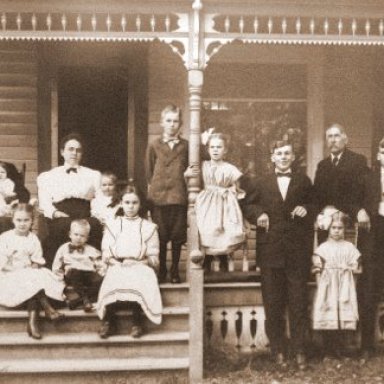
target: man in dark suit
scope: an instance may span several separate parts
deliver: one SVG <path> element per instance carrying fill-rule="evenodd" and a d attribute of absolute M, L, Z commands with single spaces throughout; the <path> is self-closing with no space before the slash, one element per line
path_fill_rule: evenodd
<path fill-rule="evenodd" d="M 366 158 L 364 156 L 347 149 L 348 138 L 344 128 L 338 124 L 331 124 L 326 131 L 326 142 L 330 155 L 319 163 L 316 171 L 314 183 L 314 195 L 318 213 L 328 206 L 332 206 L 349 215 L 352 222 L 359 224 L 359 233 L 357 246 L 362 254 L 363 272 L 358 283 L 358 293 L 361 331 L 362 335 L 361 347 L 362 351 L 362 358 L 366 359 L 369 355 L 369 350 L 373 347 L 374 325 L 369 311 L 372 307 L 371 294 L 373 287 L 373 279 L 371 273 L 371 267 L 367 249 L 368 244 L 367 240 L 370 223 L 369 216 L 363 207 L 364 195 L 364 182 L 369 171 Z M 318 238 L 320 243 L 326 239 L 327 233 L 319 230 Z"/>
<path fill-rule="evenodd" d="M 261 271 L 262 294 L 266 317 L 266 330 L 270 343 L 271 350 L 275 357 L 276 363 L 280 365 L 285 365 L 285 309 L 288 308 L 291 341 L 298 365 L 301 369 L 305 367 L 305 356 L 304 345 L 307 328 L 307 281 L 312 251 L 313 218 L 311 205 L 312 201 L 312 187 L 310 179 L 304 174 L 292 172 L 291 167 L 295 157 L 292 146 L 288 141 L 277 141 L 274 146 L 272 154 L 272 160 L 275 166 L 275 171 L 263 177 L 247 192 L 248 196 L 244 206 L 244 215 L 253 224 L 257 225 L 257 258 Z"/>
<path fill-rule="evenodd" d="M 315 201 L 319 212 L 327 206 L 333 206 L 338 209 L 347 214 L 353 221 L 357 221 L 362 224 L 367 224 L 368 218 L 363 210 L 361 210 L 364 191 L 364 177 L 368 172 L 367 161 L 365 157 L 346 148 L 348 140 L 345 130 L 340 124 L 332 124 L 326 131 L 326 143 L 331 155 L 319 162 L 316 171 L 314 183 Z"/>
<path fill-rule="evenodd" d="M 364 207 L 370 218 L 370 231 L 363 245 L 363 272 L 365 277 L 364 284 L 361 294 L 364 304 L 364 312 L 361 320 L 365 323 L 365 327 L 362 327 L 362 347 L 367 352 L 374 347 L 375 324 L 377 309 L 377 303 L 384 286 L 383 280 L 384 262 L 384 163 L 384 137 L 379 144 L 377 156 L 378 163 L 367 176 L 365 180 Z"/>

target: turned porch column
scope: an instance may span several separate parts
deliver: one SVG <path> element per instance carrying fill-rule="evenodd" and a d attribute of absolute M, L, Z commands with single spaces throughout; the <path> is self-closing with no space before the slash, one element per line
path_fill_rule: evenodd
<path fill-rule="evenodd" d="M 188 252 L 189 256 L 188 269 L 188 278 L 190 286 L 190 320 L 189 327 L 190 331 L 189 354 L 190 363 L 189 372 L 189 382 L 192 384 L 198 384 L 202 382 L 203 376 L 204 315 L 204 272 L 202 268 L 203 255 L 200 249 L 199 239 L 196 220 L 196 216 L 194 208 L 197 195 L 200 190 L 200 177 L 189 178 L 188 185 Z M 190 131 L 189 142 L 189 166 L 200 166 L 200 145 L 201 123 L 202 91 L 204 75 L 203 71 L 204 65 L 201 50 L 203 40 L 201 26 L 201 16 L 202 4 L 201 0 L 195 0 L 192 5 L 192 10 L 190 24 L 188 75 L 189 107 L 190 117 L 190 122 L 189 127 Z"/>

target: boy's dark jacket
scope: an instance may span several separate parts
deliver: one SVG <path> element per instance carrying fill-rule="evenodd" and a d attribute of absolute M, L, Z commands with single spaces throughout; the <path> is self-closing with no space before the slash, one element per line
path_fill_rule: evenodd
<path fill-rule="evenodd" d="M 293 172 L 288 189 L 286 199 L 282 198 L 275 173 L 271 173 L 256 179 L 250 180 L 245 177 L 241 181 L 241 187 L 245 190 L 247 195 L 241 203 L 244 216 L 250 223 L 256 225 L 257 219 L 263 212 L 269 216 L 269 228 L 268 232 L 261 228 L 257 227 L 257 262 L 260 267 L 283 268 L 289 263 L 299 268 L 308 269 L 311 261 L 313 242 L 313 224 L 314 220 L 313 207 L 312 185 L 310 179 L 305 175 L 299 172 Z M 303 218 L 296 217 L 292 218 L 291 213 L 296 206 L 302 206 L 306 208 L 308 214 Z"/>

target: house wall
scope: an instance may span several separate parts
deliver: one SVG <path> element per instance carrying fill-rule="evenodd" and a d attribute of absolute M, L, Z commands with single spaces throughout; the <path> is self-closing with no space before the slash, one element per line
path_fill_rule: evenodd
<path fill-rule="evenodd" d="M 187 77 L 187 71 L 181 59 L 173 53 L 170 47 L 161 43 L 154 43 L 150 45 L 148 53 L 148 77 L 149 81 L 148 88 L 148 102 L 149 114 L 148 141 L 154 140 L 161 132 L 161 128 L 159 124 L 161 111 L 167 104 L 171 103 L 182 107 L 183 111 L 183 131 L 184 137 L 187 137 L 189 116 L 188 115 L 188 100 Z"/>
<path fill-rule="evenodd" d="M 238 76 L 239 84 L 238 89 L 227 89 L 226 94 L 234 98 L 240 98 L 239 89 L 248 87 L 248 83 L 244 83 L 242 76 L 230 72 L 230 64 L 234 65 L 238 63 L 267 64 L 276 64 L 281 66 L 303 64 L 306 68 L 307 91 L 306 95 L 308 112 L 307 151 L 308 164 L 307 169 L 308 174 L 313 177 L 318 161 L 325 155 L 324 130 L 332 122 L 337 122 L 344 125 L 349 137 L 349 148 L 367 156 L 369 162 L 372 157 L 372 144 L 376 145 L 375 140 L 376 136 L 380 136 L 377 131 L 383 132 L 378 125 L 382 120 L 381 105 L 379 101 L 382 93 L 380 85 L 382 78 L 381 57 L 384 52 L 382 47 L 322 47 L 237 44 L 231 44 L 222 48 L 220 52 L 212 59 L 208 66 L 209 79 L 219 79 L 214 68 L 220 68 L 221 74 L 223 64 L 229 64 L 226 79 Z M 204 96 L 210 98 L 223 97 L 222 91 L 223 87 L 216 86 L 210 81 L 204 87 Z M 256 98 L 270 98 L 267 88 L 262 96 L 257 89 Z M 297 98 L 303 97 L 302 86 L 297 89 Z M 290 96 L 282 94 L 286 99 Z M 250 97 L 244 93 L 243 97 Z"/>
<path fill-rule="evenodd" d="M 20 170 L 24 162 L 26 165 L 26 185 L 32 194 L 36 194 L 37 158 L 38 158 L 37 149 L 37 58 L 35 48 L 33 44 L 21 43 L 6 43 L 2 42 L 0 46 L 0 155 L 1 160 L 13 162 Z"/>

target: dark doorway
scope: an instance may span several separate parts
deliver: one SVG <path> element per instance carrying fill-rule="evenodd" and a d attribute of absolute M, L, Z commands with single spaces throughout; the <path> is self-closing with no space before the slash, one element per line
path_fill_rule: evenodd
<path fill-rule="evenodd" d="M 58 115 L 59 139 L 69 133 L 74 132 L 81 134 L 84 138 L 85 150 L 82 164 L 101 171 L 109 170 L 115 173 L 119 179 L 125 180 L 127 176 L 127 135 L 128 113 L 128 80 L 122 68 L 116 67 L 106 67 L 102 68 L 90 66 L 76 67 L 60 67 L 58 79 Z"/>

